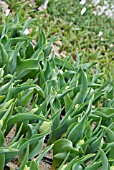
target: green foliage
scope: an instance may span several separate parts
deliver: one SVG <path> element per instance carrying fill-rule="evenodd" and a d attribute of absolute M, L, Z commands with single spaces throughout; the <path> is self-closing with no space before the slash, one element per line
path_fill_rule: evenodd
<path fill-rule="evenodd" d="M 47 39 L 42 27 L 37 22 L 35 19 L 25 21 L 26 17 L 22 20 L 22 11 L 20 10 L 15 17 L 12 24 L 10 18 L 6 22 L 2 22 L 0 29 L 1 38 L 0 39 L 0 159 L 2 168 L 15 157 L 17 157 L 19 166 L 19 170 L 28 168 L 37 170 L 39 169 L 39 165 L 44 156 L 51 150 L 53 150 L 53 158 L 52 167 L 60 170 L 83 169 L 109 169 L 113 166 L 114 158 L 114 97 L 113 77 L 112 79 L 111 75 L 106 83 L 96 63 L 96 62 L 83 64 L 80 60 L 80 56 L 76 53 L 77 57 L 76 62 L 71 56 L 59 58 L 54 52 L 52 46 L 56 39 L 56 37 L 54 37 Z M 9 134 L 14 127 L 16 130 L 13 140 L 5 146 L 5 142 L 8 132 Z M 32 32 L 27 36 L 24 31 L 29 28 L 30 24 L 32 24 Z M 49 138 L 45 147 L 44 146 L 44 140 L 48 134 Z M 38 28 L 37 32 L 34 27 L 35 23 Z M 36 40 L 35 45 L 33 42 L 34 38 Z"/>

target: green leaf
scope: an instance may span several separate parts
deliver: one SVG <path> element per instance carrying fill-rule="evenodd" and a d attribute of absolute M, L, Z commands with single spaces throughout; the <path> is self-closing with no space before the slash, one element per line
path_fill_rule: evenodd
<path fill-rule="evenodd" d="M 35 51 L 36 50 L 38 49 L 46 43 L 46 38 L 43 30 L 40 26 L 38 33 L 39 31 L 39 40 L 35 47 Z"/>
<path fill-rule="evenodd" d="M 26 59 L 28 60 L 23 60 L 18 64 L 16 69 L 17 77 L 18 79 L 22 78 L 32 71 L 34 70 L 38 70 L 39 69 L 38 62 L 37 60 L 33 59 Z"/>
<path fill-rule="evenodd" d="M 65 106 L 65 108 L 66 114 L 67 112 L 71 106 L 72 105 L 72 101 L 69 96 L 68 93 L 64 98 Z"/>
<path fill-rule="evenodd" d="M 8 60 L 8 55 L 3 44 L 0 42 L 0 51 L 2 59 L 1 57 L 0 60 L 1 58 L 0 65 L 1 66 L 2 66 L 6 64 L 7 64 Z"/>
<path fill-rule="evenodd" d="M 34 91 L 32 90 L 33 91 L 28 91 L 28 93 L 21 98 L 22 99 L 18 101 L 19 105 L 24 106 L 22 107 L 26 107 L 29 103 L 30 105 L 30 102 L 32 99 Z"/>
<path fill-rule="evenodd" d="M 78 95 L 78 97 L 76 97 L 76 99 L 74 101 L 75 104 L 79 104 L 83 103 L 87 95 L 88 90 L 87 92 L 88 85 L 86 75 L 82 69 L 80 71 L 81 84 L 81 88 L 80 91 Z"/>
<path fill-rule="evenodd" d="M 84 169 L 87 170 L 97 169 L 101 167 L 102 162 L 101 161 L 99 162 L 94 162 L 93 164 L 89 165 Z"/>
<path fill-rule="evenodd" d="M 33 146 L 31 146 L 30 150 L 29 159 L 31 159 L 35 157 L 35 156 L 39 154 L 44 144 L 44 138 L 43 138 L 38 141 L 34 142 Z"/>
<path fill-rule="evenodd" d="M 26 113 L 21 113 L 19 114 L 18 114 L 14 116 L 12 116 L 12 117 L 8 122 L 8 124 L 9 126 L 15 124 L 16 123 L 23 122 L 27 120 L 41 120 L 48 121 L 45 117 L 41 116 L 38 116 L 34 114 Z"/>
<path fill-rule="evenodd" d="M 53 126 L 52 133 L 50 136 L 49 140 L 50 142 L 54 142 L 54 141 L 62 136 L 62 134 L 64 134 L 66 132 L 70 125 L 74 123 L 75 122 L 77 122 L 78 118 L 76 115 L 74 118 L 70 118 L 70 117 L 61 123 L 61 121 L 59 126 L 59 128 L 58 126 L 55 130 Z"/>
<path fill-rule="evenodd" d="M 31 57 L 34 52 L 33 46 L 30 42 L 26 49 L 26 58 L 31 58 Z"/>
<path fill-rule="evenodd" d="M 11 142 L 7 145 L 8 147 L 15 143 L 19 137 L 20 134 L 23 126 L 23 123 L 22 123 L 16 135 Z"/>
<path fill-rule="evenodd" d="M 0 79 L 3 77 L 4 73 L 4 67 L 0 68 Z"/>
<path fill-rule="evenodd" d="M 0 88 L 0 94 L 7 94 L 9 88 L 13 82 L 15 77 L 15 73 L 14 75 L 9 82 L 5 84 L 1 87 Z"/>
<path fill-rule="evenodd" d="M 37 163 L 33 160 L 31 163 L 30 168 L 30 170 L 39 170 Z"/>
<path fill-rule="evenodd" d="M 89 159 L 93 158 L 91 157 L 95 155 L 93 154 L 87 154 L 89 155 L 85 155 L 77 160 L 74 164 L 75 165 L 75 169 L 81 168 L 79 166 Z M 68 168 L 64 169 L 67 170 L 67 169 Z"/>
<path fill-rule="evenodd" d="M 11 74 L 14 73 L 15 70 L 17 66 L 17 58 L 19 51 L 24 44 L 26 42 L 22 42 L 22 43 L 16 45 L 14 52 L 9 62 L 9 69 Z"/>
<path fill-rule="evenodd" d="M 104 152 L 101 148 L 99 148 L 102 160 L 102 169 L 105 170 L 109 170 L 110 169 L 109 166 L 108 160 L 105 153 Z"/>
<path fill-rule="evenodd" d="M 15 97 L 16 97 L 18 93 L 22 91 L 27 89 L 36 87 L 36 85 L 34 84 L 28 84 L 22 83 L 24 84 L 18 85 L 15 87 L 13 87 L 12 92 L 12 96 Z"/>
<path fill-rule="evenodd" d="M 61 165 L 59 166 L 58 170 L 62 170 L 64 168 L 64 164 L 65 164 L 70 154 L 70 153 L 69 151 Z"/>
<path fill-rule="evenodd" d="M 28 159 L 29 151 L 29 145 L 28 143 L 26 153 L 22 162 L 21 163 L 20 168 L 19 166 L 18 170 L 23 170 L 24 169 Z"/>
<path fill-rule="evenodd" d="M 76 162 L 78 159 L 78 157 L 76 157 L 70 161 L 68 165 L 63 169 L 65 170 L 71 170 L 73 166 Z"/>
<path fill-rule="evenodd" d="M 36 21 L 36 19 L 30 19 L 32 20 L 29 19 L 25 21 L 22 31 L 24 32 L 29 26 L 32 22 Z"/>
<path fill-rule="evenodd" d="M 97 137 L 98 138 L 94 141 L 93 142 L 90 146 L 89 153 L 92 153 L 97 151 L 100 146 L 102 138 L 103 138 L 104 132 L 100 132 L 102 133 Z"/>
<path fill-rule="evenodd" d="M 20 150 L 12 148 L 8 147 L 10 148 L 7 147 L 3 148 L 5 147 L 0 147 L 0 154 L 12 153 L 16 153 Z"/>
<path fill-rule="evenodd" d="M 51 50 L 51 46 L 54 41 L 55 41 L 56 37 L 55 36 L 51 36 L 53 37 L 51 38 L 49 43 L 46 45 L 48 45 L 46 49 L 45 47 L 44 54 L 45 57 L 48 56 Z"/>
<path fill-rule="evenodd" d="M 36 159 L 36 161 L 39 165 L 39 163 L 49 150 L 51 150 L 53 146 L 53 144 L 48 146 L 40 153 L 40 154 Z"/>
<path fill-rule="evenodd" d="M 36 142 L 40 143 L 39 142 L 39 140 L 43 138 L 47 133 L 43 133 L 45 134 L 36 134 L 31 137 L 31 138 L 21 145 L 20 149 L 19 150 L 18 155 L 22 155 L 22 154 L 26 148 L 29 143 L 29 147 L 30 146 Z"/>
<path fill-rule="evenodd" d="M 83 168 L 80 164 L 78 167 L 75 163 L 72 168 L 72 170 L 83 170 Z"/>
<path fill-rule="evenodd" d="M 0 128 L 0 147 L 2 147 L 4 143 L 4 136 Z"/>
<path fill-rule="evenodd" d="M 61 106 L 60 101 L 56 98 L 52 101 L 51 106 L 54 111 L 54 113 L 58 112 L 61 108 Z"/>
<path fill-rule="evenodd" d="M 5 165 L 5 154 L 0 154 L 0 166 L 1 170 L 3 170 Z"/>
<path fill-rule="evenodd" d="M 77 150 L 73 148 L 73 145 L 71 141 L 67 139 L 60 139 L 54 142 L 53 151 L 54 155 L 58 153 L 67 152 L 71 151 L 70 152 L 78 153 L 78 151 Z"/>
<path fill-rule="evenodd" d="M 0 102 L 4 99 L 5 99 L 6 96 L 5 95 L 1 95 L 0 98 Z"/>
<path fill-rule="evenodd" d="M 13 103 L 9 108 L 8 110 L 4 115 L 2 119 L 3 121 L 2 132 L 5 132 L 8 125 L 8 122 L 12 114 L 13 109 L 14 105 Z"/>
<path fill-rule="evenodd" d="M 54 163 L 56 159 L 56 163 L 58 159 L 59 161 L 62 160 L 62 161 L 66 158 L 67 154 L 67 152 L 61 152 L 63 153 L 58 153 L 54 155 L 53 160 Z"/>
<path fill-rule="evenodd" d="M 87 117 L 86 113 L 82 118 L 79 123 L 73 123 L 69 128 L 67 132 L 67 139 L 71 140 L 73 143 L 74 144 L 75 143 L 83 136 L 85 128 Z"/>
<path fill-rule="evenodd" d="M 3 105 L 2 109 L 6 109 L 9 108 L 12 103 L 14 99 L 12 99 L 8 101 L 6 103 L 6 100 L 3 104 Z"/>

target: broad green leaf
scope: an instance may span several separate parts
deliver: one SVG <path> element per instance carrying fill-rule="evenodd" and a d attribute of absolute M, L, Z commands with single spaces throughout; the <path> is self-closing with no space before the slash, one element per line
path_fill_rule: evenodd
<path fill-rule="evenodd" d="M 59 160 L 64 160 L 66 158 L 67 154 L 67 152 L 61 152 L 63 153 L 58 153 L 54 155 L 53 159 L 55 162 L 55 158 L 57 162 L 57 160 L 61 161 Z"/>
<path fill-rule="evenodd" d="M 30 170 L 39 170 L 37 163 L 33 160 L 31 163 L 30 168 Z"/>
<path fill-rule="evenodd" d="M 58 153 L 67 152 L 71 151 L 70 152 L 78 153 L 78 151 L 77 150 L 73 148 L 73 145 L 71 141 L 67 139 L 60 139 L 54 142 L 53 150 L 54 154 L 54 155 Z"/>
<path fill-rule="evenodd" d="M 39 69 L 38 62 L 37 60 L 33 59 L 29 59 L 25 60 L 22 60 L 18 65 L 16 69 L 17 77 L 18 79 L 22 78 L 32 71 L 34 70 L 38 70 Z"/>
<path fill-rule="evenodd" d="M 85 128 L 87 117 L 86 113 L 82 118 L 79 123 L 73 123 L 69 128 L 67 132 L 67 139 L 71 140 L 73 143 L 73 144 L 77 142 L 80 138 L 82 138 Z"/>
<path fill-rule="evenodd" d="M 18 114 L 14 116 L 12 116 L 12 117 L 8 122 L 8 124 L 9 126 L 19 122 L 23 122 L 27 120 L 41 120 L 48 121 L 45 117 L 41 116 L 37 116 L 36 114 L 25 113 L 22 113 Z"/>
<path fill-rule="evenodd" d="M 43 121 L 43 122 L 40 127 L 39 130 L 40 133 L 49 132 L 51 132 L 51 126 L 50 128 L 51 124 L 51 120 L 50 122 Z"/>

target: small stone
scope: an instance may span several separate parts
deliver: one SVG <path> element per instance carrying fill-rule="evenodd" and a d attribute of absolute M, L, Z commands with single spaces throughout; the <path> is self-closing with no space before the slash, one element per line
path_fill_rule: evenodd
<path fill-rule="evenodd" d="M 83 15 L 86 11 L 86 7 L 84 7 L 81 11 L 81 15 Z"/>

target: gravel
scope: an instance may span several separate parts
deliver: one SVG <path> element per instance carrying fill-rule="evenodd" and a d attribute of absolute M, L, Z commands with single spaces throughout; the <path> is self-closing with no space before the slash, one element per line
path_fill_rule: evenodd
<path fill-rule="evenodd" d="M 80 3 L 82 5 L 87 5 L 93 7 L 94 10 L 93 11 L 94 14 L 97 15 L 105 15 L 110 18 L 114 19 L 114 1 L 112 0 L 103 0 L 105 1 L 97 0 L 91 0 L 91 3 L 88 2 L 88 0 L 81 0 Z"/>

